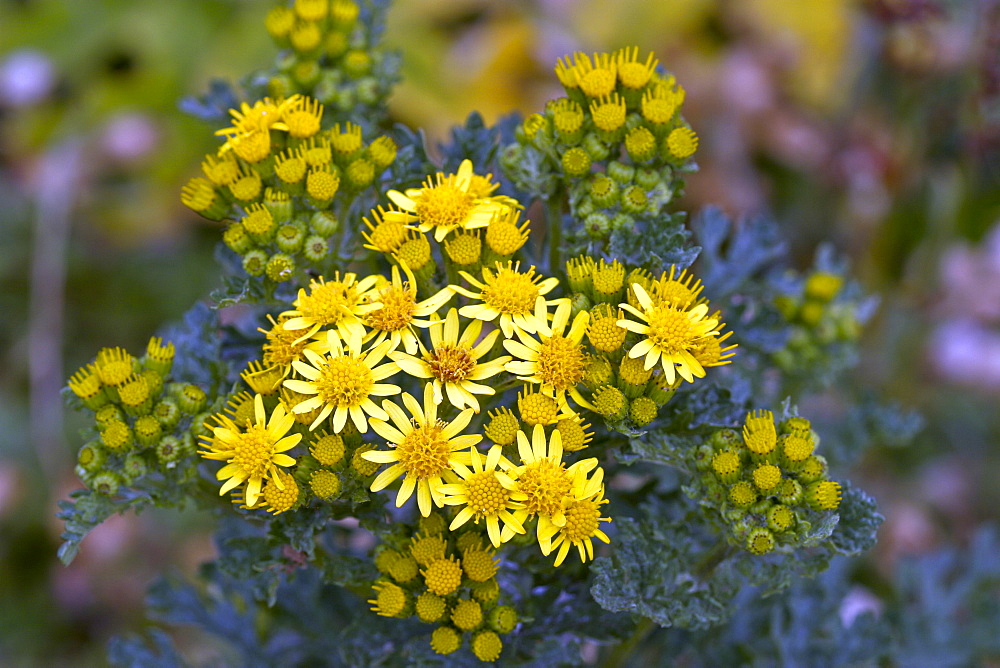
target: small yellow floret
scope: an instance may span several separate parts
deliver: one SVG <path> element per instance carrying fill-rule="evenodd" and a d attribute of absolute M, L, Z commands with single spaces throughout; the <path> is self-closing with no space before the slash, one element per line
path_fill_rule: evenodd
<path fill-rule="evenodd" d="M 781 481 L 781 471 L 777 466 L 770 464 L 764 464 L 759 466 L 754 470 L 752 475 L 755 486 L 762 491 L 766 492 L 772 490 L 778 486 Z"/>
<path fill-rule="evenodd" d="M 694 131 L 686 127 L 680 127 L 673 130 L 667 138 L 667 146 L 670 153 L 673 157 L 680 159 L 684 159 L 689 157 L 694 154 L 698 147 L 698 136 Z"/>
<path fill-rule="evenodd" d="M 518 398 L 517 405 L 522 420 L 530 426 L 555 424 L 558 420 L 559 407 L 556 400 L 539 392 L 533 392 L 523 391 Z"/>
<path fill-rule="evenodd" d="M 431 623 L 439 621 L 444 615 L 447 610 L 447 605 L 445 599 L 429 591 L 423 593 L 416 599 L 415 606 L 415 610 L 417 615 L 420 620 L 426 623 Z"/>
<path fill-rule="evenodd" d="M 842 489 L 840 484 L 834 481 L 822 481 L 811 484 L 806 492 L 806 499 L 810 506 L 817 510 L 834 510 L 840 505 L 842 494 Z"/>
<path fill-rule="evenodd" d="M 372 587 L 376 594 L 376 598 L 368 601 L 372 606 L 372 611 L 381 616 L 392 617 L 397 616 L 405 610 L 407 601 L 406 592 L 396 584 L 383 581 L 375 582 Z"/>
<path fill-rule="evenodd" d="M 431 637 L 431 647 L 436 653 L 444 655 L 450 654 L 456 651 L 461 647 L 462 639 L 462 635 L 452 627 L 442 626 L 434 630 Z"/>
<path fill-rule="evenodd" d="M 495 558 L 495 554 L 491 550 L 475 549 L 471 549 L 464 552 L 461 560 L 463 569 L 471 581 L 478 582 L 484 582 L 494 577 L 498 571 L 499 563 Z"/>
<path fill-rule="evenodd" d="M 472 650 L 478 659 L 484 662 L 492 662 L 497 660 L 501 653 L 503 646 L 502 642 L 498 635 L 492 631 L 486 630 L 479 632 L 473 636 L 471 643 Z"/>
<path fill-rule="evenodd" d="M 451 594 L 460 586 L 462 578 L 462 570 L 458 561 L 453 556 L 443 559 L 438 559 L 430 563 L 421 573 L 424 577 L 426 585 L 431 592 L 441 596 L 446 596 Z"/>
<path fill-rule="evenodd" d="M 503 446 L 509 445 L 515 442 L 517 432 L 521 429 L 519 421 L 510 410 L 504 407 L 504 408 L 497 409 L 495 413 L 488 413 L 489 419 L 484 429 L 485 436 L 494 443 Z"/>
<path fill-rule="evenodd" d="M 439 535 L 430 535 L 428 536 L 414 536 L 411 542 L 410 553 L 419 565 L 427 567 L 434 561 L 444 558 L 445 552 L 447 548 L 447 542 Z"/>
<path fill-rule="evenodd" d="M 313 473 L 310 479 L 310 487 L 313 493 L 318 497 L 322 499 L 330 499 L 336 496 L 340 493 L 341 487 L 340 479 L 335 473 L 325 470 L 318 470 Z"/>
<path fill-rule="evenodd" d="M 287 473 L 277 471 L 274 477 L 268 480 L 263 491 L 263 495 L 267 510 L 276 515 L 288 511 L 297 503 L 299 495 L 299 488 L 293 476 Z"/>
<path fill-rule="evenodd" d="M 482 607 L 478 601 L 470 599 L 463 599 L 452 609 L 451 619 L 455 626 L 464 631 L 470 631 L 478 627 L 483 621 Z"/>

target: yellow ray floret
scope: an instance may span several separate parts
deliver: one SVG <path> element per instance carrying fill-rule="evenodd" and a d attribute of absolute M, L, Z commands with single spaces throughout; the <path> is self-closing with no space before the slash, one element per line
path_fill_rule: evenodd
<path fill-rule="evenodd" d="M 639 309 L 625 303 L 620 304 L 621 308 L 640 319 L 641 322 L 625 319 L 617 321 L 620 326 L 646 337 L 629 350 L 629 357 L 645 357 L 645 368 L 649 369 L 661 362 L 666 382 L 673 384 L 677 375 L 689 382 L 693 382 L 694 378 L 706 376 L 704 368 L 692 351 L 704 345 L 705 339 L 718 336 L 721 326 L 718 319 L 708 316 L 708 305 L 703 303 L 688 309 L 667 304 L 655 304 L 647 292 L 638 284 L 633 284 L 632 289 L 639 304 Z"/>
<path fill-rule="evenodd" d="M 387 417 L 383 419 L 373 418 L 370 422 L 374 431 L 387 440 L 388 450 L 368 450 L 361 455 L 364 459 L 381 464 L 388 463 L 392 465 L 377 476 L 371 486 L 371 491 L 380 491 L 401 476 L 405 477 L 396 496 L 396 504 L 399 508 L 416 492 L 418 508 L 424 517 L 430 516 L 432 504 L 443 508 L 445 495 L 441 490 L 444 484 L 443 475 L 461 465 L 472 464 L 468 453 L 458 452 L 478 443 L 483 437 L 478 434 L 460 435 L 474 415 L 471 409 L 464 410 L 450 423 L 438 419 L 432 388 L 428 385 L 425 389 L 422 406 L 411 394 L 403 393 L 402 399 L 411 417 L 393 402 L 387 400 L 382 403 Z"/>
<path fill-rule="evenodd" d="M 447 496 L 444 500 L 445 505 L 463 506 L 448 528 L 453 531 L 472 519 L 476 524 L 485 519 L 489 537 L 495 548 L 502 544 L 501 521 L 512 530 L 506 533 L 509 537 L 516 533 L 525 533 L 523 526 L 511 512 L 524 506 L 511 498 L 512 491 L 517 489 L 515 481 L 502 471 L 497 470 L 498 465 L 503 469 L 510 469 L 514 466 L 502 456 L 500 446 L 492 445 L 485 458 L 474 447 L 470 448 L 471 469 L 461 464 L 455 465 L 454 470 L 462 480 L 458 483 L 443 485 L 439 490 Z"/>
<path fill-rule="evenodd" d="M 582 381 L 587 358 L 582 342 L 587 330 L 590 318 L 589 312 L 583 311 L 577 314 L 567 332 L 572 309 L 571 303 L 565 301 L 557 306 L 551 325 L 538 332 L 538 339 L 516 330 L 517 339 L 506 339 L 503 343 L 505 349 L 518 359 L 505 365 L 505 370 L 520 376 L 529 383 L 538 383 L 542 393 L 555 397 L 561 406 L 566 406 L 565 394 L 569 393 L 579 405 L 588 405 L 577 389 L 577 384 Z"/>
<path fill-rule="evenodd" d="M 284 312 L 280 315 L 287 318 L 283 324 L 284 330 L 301 332 L 296 342 L 307 339 L 325 327 L 344 341 L 361 340 L 366 332 L 361 318 L 382 306 L 375 298 L 377 294 L 374 290 L 383 277 L 376 275 L 367 276 L 359 281 L 353 272 L 342 275 L 338 271 L 331 280 L 327 281 L 322 277 L 310 281 L 309 289 L 300 288 L 292 309 Z"/>
<path fill-rule="evenodd" d="M 220 426 L 214 428 L 212 438 L 202 436 L 202 446 L 207 449 L 199 452 L 203 458 L 228 462 L 216 475 L 218 480 L 226 480 L 220 490 L 220 496 L 242 484 L 247 483 L 245 498 L 249 506 L 256 505 L 264 480 L 282 490 L 285 484 L 279 474 L 279 468 L 293 465 L 296 460 L 284 453 L 297 445 L 301 438 L 300 434 L 287 435 L 294 424 L 294 419 L 286 413 L 283 406 L 277 405 L 268 420 L 263 404 L 263 398 L 259 394 L 254 397 L 254 419 L 241 428 L 224 415 L 216 415 L 215 420 Z"/>
<path fill-rule="evenodd" d="M 521 460 L 520 465 L 506 472 L 517 481 L 517 489 L 510 495 L 513 500 L 521 503 L 525 506 L 512 514 L 522 523 L 531 516 L 538 515 L 537 537 L 542 547 L 567 522 L 564 510 L 566 504 L 575 498 L 574 494 L 575 478 L 594 469 L 598 463 L 596 457 L 582 460 L 567 468 L 562 461 L 561 433 L 556 429 L 547 441 L 543 425 L 534 425 L 530 442 L 524 432 L 517 432 L 518 453 Z M 511 530 L 505 527 L 502 533 L 503 540 L 508 540 Z"/>
<path fill-rule="evenodd" d="M 390 356 L 404 372 L 417 378 L 430 379 L 435 403 L 440 404 L 446 395 L 450 404 L 460 409 L 471 408 L 476 412 L 481 409 L 476 395 L 492 395 L 496 392 L 491 386 L 477 382 L 493 377 L 500 373 L 511 358 L 506 356 L 483 362 L 479 362 L 492 348 L 499 333 L 496 329 L 479 340 L 483 325 L 482 320 L 472 320 L 460 334 L 458 310 L 451 308 L 443 322 L 439 320 L 431 323 L 429 327 L 432 346 L 429 351 L 420 343 L 420 357 L 395 350 Z"/>
<path fill-rule="evenodd" d="M 393 342 L 393 349 L 402 344 L 405 350 L 412 355 L 418 351 L 418 340 L 414 327 L 429 328 L 434 320 L 422 319 L 432 315 L 450 299 L 453 293 L 449 288 L 442 289 L 428 299 L 418 302 L 416 280 L 406 263 L 392 267 L 391 281 L 375 288 L 373 298 L 382 306 L 364 315 L 364 322 L 370 329 L 365 338 L 366 342 L 374 339 L 375 346 L 388 338 Z M 400 266 L 407 277 L 405 283 L 400 274 Z"/>
<path fill-rule="evenodd" d="M 450 286 L 454 291 L 470 298 L 480 300 L 481 304 L 471 304 L 461 308 L 459 312 L 462 316 L 487 321 L 499 320 L 499 325 L 506 338 L 512 337 L 516 328 L 529 334 L 548 329 L 548 306 L 569 300 L 546 300 L 538 301 L 538 297 L 546 295 L 558 285 L 558 279 L 553 277 L 542 279 L 540 275 L 536 275 L 533 266 L 524 272 L 520 272 L 520 263 L 496 263 L 493 268 L 483 267 L 481 282 L 466 272 L 459 273 L 476 291 L 459 286 Z"/>
<path fill-rule="evenodd" d="M 455 174 L 438 173 L 434 178 L 428 178 L 420 188 L 406 190 L 405 194 L 395 190 L 388 191 L 387 195 L 392 202 L 401 209 L 404 217 L 416 216 L 419 230 L 424 233 L 434 229 L 435 240 L 441 242 L 453 231 L 459 229 L 467 230 L 486 227 L 496 215 L 511 207 L 518 207 L 516 201 L 506 197 L 487 196 L 496 186 L 490 181 L 490 177 L 475 177 L 471 161 L 464 160 Z M 394 220 L 400 214 L 386 211 L 386 220 Z"/>
<path fill-rule="evenodd" d="M 379 364 L 392 347 L 391 341 L 386 341 L 365 352 L 361 351 L 360 338 L 343 344 L 333 332 L 328 329 L 327 352 L 322 355 L 311 349 L 304 350 L 305 361 L 292 361 L 293 369 L 306 380 L 292 379 L 284 380 L 284 386 L 299 394 L 314 395 L 291 408 L 294 413 L 307 413 L 319 408 L 320 412 L 310 426 L 311 431 L 332 414 L 334 431 L 339 433 L 344 427 L 349 415 L 359 432 L 366 433 L 368 429 L 368 416 L 388 420 L 388 415 L 372 401 L 371 396 L 390 396 L 402 392 L 399 386 L 378 382 L 398 372 L 400 368 L 393 362 Z"/>

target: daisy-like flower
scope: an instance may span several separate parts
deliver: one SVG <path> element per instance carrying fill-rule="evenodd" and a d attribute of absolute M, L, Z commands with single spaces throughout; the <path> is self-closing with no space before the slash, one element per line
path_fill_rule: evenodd
<path fill-rule="evenodd" d="M 450 299 L 453 293 L 448 287 L 427 299 L 418 303 L 416 281 L 410 269 L 403 262 L 402 269 L 406 276 L 406 282 L 402 281 L 398 266 L 392 266 L 392 282 L 376 289 L 375 298 L 381 307 L 368 313 L 364 318 L 364 322 L 370 329 L 365 338 L 365 342 L 374 339 L 375 346 L 389 337 L 395 349 L 401 343 L 406 351 L 412 355 L 418 351 L 418 339 L 414 331 L 414 327 L 426 328 L 431 326 L 433 320 L 419 319 L 433 314 Z"/>
<path fill-rule="evenodd" d="M 305 349 L 304 355 L 308 363 L 294 360 L 291 366 L 306 380 L 290 379 L 284 381 L 284 386 L 300 394 L 312 396 L 291 408 L 293 413 L 307 413 L 319 408 L 319 413 L 309 428 L 313 430 L 332 413 L 334 431 L 338 433 L 343 430 L 349 415 L 359 432 L 366 433 L 368 429 L 368 416 L 385 420 L 389 417 L 370 397 L 375 396 L 389 396 L 401 393 L 400 386 L 378 382 L 398 372 L 399 368 L 393 361 L 378 365 L 392 347 L 392 341 L 386 341 L 363 353 L 360 338 L 342 343 L 337 335 L 328 330 L 326 347 L 329 351 L 322 355 L 311 349 Z"/>
<path fill-rule="evenodd" d="M 287 126 L 281 122 L 284 114 L 296 107 L 300 101 L 300 96 L 296 94 L 286 99 L 275 101 L 268 97 L 255 101 L 252 106 L 245 102 L 241 103 L 240 110 L 230 109 L 229 112 L 233 119 L 232 126 L 216 131 L 215 135 L 231 136 L 254 131 L 261 131 L 273 129 L 287 130 Z"/>
<path fill-rule="evenodd" d="M 472 161 L 464 160 L 455 174 L 437 173 L 436 177 L 425 180 L 420 188 L 407 190 L 405 194 L 395 190 L 388 191 L 387 197 L 402 210 L 406 223 L 413 218 L 407 214 L 416 215 L 420 232 L 427 232 L 433 229 L 435 240 L 441 242 L 455 229 L 469 230 L 488 226 L 493 217 L 507 208 L 519 206 L 514 200 L 506 197 L 496 197 L 489 195 L 498 185 L 490 182 L 490 176 L 475 178 Z M 389 211 L 384 215 L 386 220 L 395 219 L 400 213 Z"/>
<path fill-rule="evenodd" d="M 633 358 L 645 356 L 644 368 L 653 368 L 658 360 L 661 362 L 666 382 L 673 384 L 677 375 L 692 383 L 695 377 L 705 377 L 705 369 L 692 352 L 704 345 L 706 339 L 718 336 L 721 326 L 718 319 L 708 316 L 708 304 L 702 303 L 688 309 L 667 304 L 655 304 L 647 292 L 638 284 L 633 284 L 632 288 L 640 307 L 636 308 L 626 303 L 620 304 L 621 308 L 642 320 L 642 322 L 626 319 L 618 320 L 618 325 L 646 337 L 631 348 L 628 354 Z"/>
<path fill-rule="evenodd" d="M 226 481 L 220 489 L 220 496 L 246 482 L 245 498 L 248 506 L 256 505 L 264 480 L 283 490 L 284 484 L 279 467 L 287 467 L 295 464 L 295 459 L 284 453 L 299 443 L 302 434 L 287 434 L 294 424 L 294 419 L 286 413 L 284 407 L 279 404 L 268 419 L 264 408 L 262 395 L 257 394 L 254 398 L 254 419 L 241 428 L 225 415 L 218 415 L 214 417 L 219 426 L 214 428 L 212 437 L 202 436 L 202 446 L 207 449 L 199 452 L 203 458 L 228 462 L 216 474 L 217 479 Z"/>
<path fill-rule="evenodd" d="M 309 289 L 300 288 L 297 298 L 293 303 L 294 308 L 282 313 L 284 330 L 301 332 L 295 343 L 308 339 L 322 328 L 330 326 L 344 342 L 356 339 L 359 343 L 366 333 L 362 317 L 380 308 L 382 304 L 374 300 L 378 292 L 374 290 L 384 278 L 378 275 L 368 276 L 358 281 L 355 273 L 345 273 L 342 278 L 338 271 L 332 280 L 326 281 L 321 277 L 310 282 Z"/>
<path fill-rule="evenodd" d="M 505 370 L 520 376 L 527 382 L 540 384 L 540 391 L 556 398 L 562 408 L 566 406 L 566 393 L 570 394 L 579 405 L 589 405 L 577 388 L 577 384 L 582 381 L 587 358 L 582 342 L 588 327 L 590 315 L 586 309 L 577 314 L 567 333 L 572 307 L 569 302 L 563 302 L 556 308 L 551 325 L 540 331 L 537 339 L 519 330 L 515 332 L 518 340 L 508 339 L 503 342 L 504 348 L 518 359 L 505 365 Z"/>
<path fill-rule="evenodd" d="M 594 496 L 581 499 L 575 498 L 567 503 L 564 510 L 566 522 L 542 548 L 543 553 L 547 555 L 556 550 L 555 567 L 561 566 L 571 547 L 576 547 L 582 563 L 594 558 L 593 538 L 597 538 L 605 543 L 610 543 L 610 539 L 600 528 L 601 522 L 610 522 L 611 518 L 601 517 L 601 506 L 609 502 L 604 497 L 604 488 L 602 484 Z"/>
<path fill-rule="evenodd" d="M 443 322 L 439 320 L 430 324 L 429 330 L 433 349 L 428 351 L 420 344 L 421 353 L 419 357 L 399 351 L 392 352 L 390 356 L 404 372 L 418 378 L 433 379 L 429 385 L 433 392 L 434 402 L 439 405 L 446 395 L 450 403 L 458 409 L 471 408 L 477 413 L 481 406 L 475 395 L 495 395 L 494 388 L 477 382 L 497 375 L 512 358 L 505 356 L 482 363 L 478 361 L 491 350 L 499 333 L 495 329 L 478 342 L 484 322 L 472 319 L 460 336 L 458 310 L 451 308 Z"/>
<path fill-rule="evenodd" d="M 517 481 L 517 489 L 510 497 L 524 506 L 513 513 L 514 517 L 523 524 L 526 519 L 534 515 L 538 516 L 537 535 L 541 547 L 545 547 L 547 543 L 566 523 L 565 504 L 577 498 L 573 493 L 577 475 L 584 475 L 595 468 L 598 463 L 596 458 L 581 460 L 567 468 L 562 461 L 561 433 L 556 429 L 547 442 L 543 425 L 534 425 L 530 444 L 523 430 L 517 433 L 517 443 L 521 464 L 506 473 Z M 506 525 L 501 534 L 502 540 L 508 540 L 514 531 Z"/>
<path fill-rule="evenodd" d="M 539 296 L 548 295 L 559 283 L 558 279 L 553 277 L 542 279 L 540 275 L 536 275 L 533 266 L 524 272 L 520 272 L 520 263 L 508 262 L 504 264 L 497 262 L 493 270 L 485 266 L 482 270 L 482 282 L 463 271 L 458 273 L 479 292 L 452 284 L 453 291 L 473 299 L 481 300 L 482 304 L 471 304 L 461 308 L 460 315 L 485 321 L 499 320 L 499 325 L 506 338 L 511 338 L 515 329 L 520 329 L 527 333 L 534 333 L 548 328 L 548 306 L 569 300 L 538 300 Z"/>
<path fill-rule="evenodd" d="M 364 459 L 381 464 L 388 463 L 392 465 L 377 476 L 370 487 L 373 492 L 380 491 L 402 475 L 404 478 L 396 497 L 396 504 L 399 508 L 416 492 L 418 506 L 422 516 L 430 516 L 432 504 L 443 508 L 445 495 L 442 490 L 444 483 L 442 476 L 460 465 L 471 465 L 469 454 L 460 451 L 475 445 L 483 438 L 478 434 L 460 435 L 470 421 L 473 414 L 471 408 L 463 411 L 449 423 L 438 419 L 432 389 L 428 384 L 425 388 L 423 406 L 409 393 L 402 394 L 403 403 L 412 415 L 411 420 L 397 404 L 387 400 L 383 402 L 383 407 L 388 415 L 386 419 L 372 418 L 370 422 L 373 429 L 389 443 L 390 450 L 368 450 L 361 455 Z"/>
<path fill-rule="evenodd" d="M 453 468 L 463 480 L 458 483 L 446 484 L 439 488 L 445 496 L 444 505 L 464 506 L 451 523 L 449 530 L 453 531 L 472 519 L 477 525 L 482 519 L 486 522 L 488 534 L 495 548 L 502 544 L 500 521 L 512 529 L 508 536 L 518 533 L 525 533 L 523 526 L 511 512 L 524 506 L 512 500 L 511 493 L 518 488 L 516 482 L 502 471 L 497 470 L 498 464 L 503 469 L 511 469 L 514 465 L 501 456 L 501 446 L 493 445 L 484 458 L 474 446 L 470 448 L 472 469 L 460 464 Z"/>

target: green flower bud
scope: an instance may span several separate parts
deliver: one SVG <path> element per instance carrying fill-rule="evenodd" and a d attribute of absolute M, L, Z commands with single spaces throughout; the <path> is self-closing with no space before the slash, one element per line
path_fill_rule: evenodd
<path fill-rule="evenodd" d="M 294 275 L 295 269 L 295 264 L 293 259 L 287 255 L 282 253 L 277 253 L 268 260 L 266 267 L 267 278 L 276 283 L 290 280 Z"/>
<path fill-rule="evenodd" d="M 122 482 L 121 477 L 115 473 L 110 471 L 105 471 L 95 475 L 91 481 L 91 489 L 97 493 L 106 496 L 113 496 L 117 493 Z"/>
<path fill-rule="evenodd" d="M 613 161 L 609 163 L 607 170 L 607 175 L 618 184 L 623 187 L 631 185 L 634 180 L 636 171 L 634 167 L 625 164 L 618 161 Z"/>
<path fill-rule="evenodd" d="M 276 246 L 284 253 L 295 253 L 301 249 L 305 238 L 305 233 L 301 226 L 293 224 L 284 224 L 278 228 L 275 238 Z"/>
<path fill-rule="evenodd" d="M 310 230 L 315 234 L 324 238 L 328 238 L 334 234 L 339 228 L 339 221 L 335 215 L 328 211 L 319 211 L 312 215 L 308 223 Z"/>
<path fill-rule="evenodd" d="M 329 253 L 329 246 L 327 242 L 323 237 L 316 235 L 311 235 L 305 239 L 302 253 L 306 260 L 313 263 L 320 263 L 328 257 Z"/>
<path fill-rule="evenodd" d="M 241 255 L 250 250 L 253 246 L 253 242 L 240 221 L 235 221 L 229 225 L 223 235 L 223 241 L 226 246 L 235 252 Z"/>
<path fill-rule="evenodd" d="M 267 267 L 268 257 L 266 253 L 260 250 L 253 250 L 246 253 L 243 259 L 243 269 L 249 276 L 256 277 L 262 276 L 265 272 Z"/>
<path fill-rule="evenodd" d="M 588 133 L 583 139 L 581 146 L 594 162 L 602 162 L 607 159 L 610 154 L 610 148 L 594 133 Z"/>

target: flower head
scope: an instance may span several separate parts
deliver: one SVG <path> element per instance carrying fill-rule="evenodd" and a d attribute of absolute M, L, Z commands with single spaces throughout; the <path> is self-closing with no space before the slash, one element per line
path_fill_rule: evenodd
<path fill-rule="evenodd" d="M 447 287 L 424 301 L 417 302 L 417 294 L 416 281 L 411 271 L 405 264 L 400 264 L 408 280 L 402 282 L 398 266 L 392 266 L 392 281 L 376 289 L 374 297 L 382 306 L 367 313 L 364 317 L 365 324 L 370 328 L 365 341 L 373 339 L 376 345 L 389 338 L 395 348 L 401 343 L 406 351 L 412 355 L 418 351 L 418 340 L 413 327 L 427 328 L 431 326 L 432 320 L 420 319 L 433 314 L 450 299 L 453 293 Z"/>
<path fill-rule="evenodd" d="M 504 348 L 518 359 L 505 365 L 505 370 L 520 376 L 529 383 L 539 383 L 541 392 L 556 397 L 561 405 L 565 406 L 565 396 L 567 392 L 580 404 L 588 404 L 576 388 L 583 378 L 586 358 L 582 341 L 587 331 L 590 315 L 588 311 L 581 311 L 573 320 L 572 326 L 566 331 L 572 310 L 571 303 L 564 301 L 556 309 L 552 324 L 539 331 L 537 339 L 519 330 L 514 331 L 518 340 L 508 339 L 503 342 Z"/>
<path fill-rule="evenodd" d="M 377 295 L 373 290 L 383 278 L 377 275 L 368 276 L 358 281 L 355 273 L 345 273 L 342 278 L 338 271 L 332 280 L 326 281 L 321 277 L 310 282 L 309 289 L 300 288 L 297 298 L 293 303 L 294 308 L 280 315 L 289 318 L 283 322 L 283 328 L 288 331 L 301 331 L 296 343 L 309 338 L 321 329 L 328 326 L 342 341 L 361 340 L 366 332 L 361 317 L 383 306 L 372 298 Z"/>
<path fill-rule="evenodd" d="M 524 432 L 518 432 L 517 439 L 518 451 L 521 461 L 520 465 L 508 471 L 508 475 L 516 480 L 517 488 L 511 495 L 512 499 L 522 503 L 524 507 L 513 514 L 521 522 L 533 515 L 538 515 L 537 536 L 542 547 L 566 523 L 565 504 L 574 499 L 574 487 L 581 487 L 575 477 L 585 474 L 597 466 L 597 460 L 593 458 L 582 460 L 567 468 L 562 460 L 561 434 L 557 429 L 547 441 L 543 425 L 534 425 L 530 443 Z M 512 529 L 506 526 L 502 533 L 503 540 L 509 539 Z"/>
<path fill-rule="evenodd" d="M 575 498 L 567 503 L 564 512 L 567 521 L 555 534 L 548 545 L 543 547 L 543 553 L 548 554 L 556 550 L 555 566 L 562 565 L 571 547 L 576 547 L 582 563 L 594 559 L 593 539 L 597 538 L 605 543 L 610 543 L 610 539 L 600 528 L 601 522 L 610 522 L 611 518 L 601 517 L 601 506 L 609 502 L 604 497 L 604 489 L 602 485 L 597 494 L 589 498 Z"/>
<path fill-rule="evenodd" d="M 457 309 L 451 308 L 443 322 L 439 320 L 429 325 L 432 347 L 429 351 L 421 346 L 421 357 L 399 351 L 389 354 L 403 371 L 415 377 L 430 379 L 435 403 L 441 403 L 446 395 L 450 403 L 458 409 L 471 408 L 478 413 L 480 406 L 475 395 L 492 395 L 496 392 L 492 387 L 477 382 L 494 376 L 501 372 L 510 357 L 502 357 L 483 363 L 478 361 L 491 350 L 499 332 L 495 330 L 478 341 L 482 328 L 482 320 L 472 320 L 460 334 Z"/>
<path fill-rule="evenodd" d="M 717 318 L 708 317 L 708 304 L 699 304 L 690 309 L 667 304 L 656 304 L 645 290 L 638 284 L 633 284 L 632 288 L 640 307 L 636 308 L 626 303 L 620 304 L 621 308 L 640 318 L 642 322 L 626 319 L 618 320 L 620 326 L 646 337 L 634 346 L 628 353 L 630 357 L 645 356 L 645 369 L 653 368 L 657 361 L 661 361 L 666 381 L 672 384 L 678 374 L 687 382 L 693 382 L 694 377 L 705 377 L 704 367 L 691 351 L 704 345 L 705 339 L 718 336 L 721 326 Z"/>
<path fill-rule="evenodd" d="M 471 409 L 464 410 L 450 423 L 438 419 L 432 389 L 428 384 L 425 388 L 423 406 L 409 393 L 402 394 L 403 403 L 412 415 L 409 419 L 399 406 L 387 400 L 383 402 L 383 407 L 388 415 L 386 419 L 374 419 L 370 421 L 373 429 L 389 443 L 390 450 L 371 450 L 362 454 L 363 458 L 380 464 L 387 463 L 393 464 L 377 476 L 371 487 L 371 491 L 379 491 L 401 476 L 405 476 L 396 498 L 397 507 L 402 506 L 416 491 L 418 506 L 422 515 L 430 515 L 432 502 L 440 508 L 444 500 L 442 475 L 458 466 L 471 463 L 467 454 L 457 452 L 476 444 L 482 439 L 481 435 L 460 435 L 470 421 L 473 414 Z"/>
<path fill-rule="evenodd" d="M 284 386 L 295 392 L 313 396 L 295 405 L 291 411 L 295 413 L 306 413 L 319 408 L 320 412 L 309 428 L 314 429 L 332 413 L 334 432 L 341 432 L 349 415 L 360 433 L 366 433 L 368 428 L 367 416 L 388 420 L 388 415 L 372 401 L 371 396 L 389 396 L 397 394 L 402 390 L 397 386 L 378 382 L 398 372 L 399 368 L 395 363 L 390 362 L 379 365 L 393 345 L 388 340 L 363 353 L 360 339 L 349 341 L 345 346 L 331 330 L 327 342 L 328 353 L 321 355 L 309 348 L 304 351 L 306 362 L 294 361 L 291 366 L 306 380 L 290 379 L 284 381 Z"/>
<path fill-rule="evenodd" d="M 495 547 L 499 547 L 502 541 L 500 521 L 512 530 L 506 534 L 525 533 L 522 524 L 510 511 L 524 507 L 511 499 L 512 491 L 517 489 L 516 483 L 506 474 L 496 469 L 499 464 L 502 469 L 510 469 L 514 466 L 501 455 L 501 446 L 493 445 L 485 458 L 473 447 L 469 449 L 473 469 L 460 464 L 455 466 L 455 470 L 462 479 L 460 483 L 446 484 L 439 489 L 446 497 L 443 502 L 447 505 L 464 506 L 452 522 L 449 528 L 452 532 L 471 519 L 478 524 L 480 520 L 485 520 L 489 537 Z"/>
<path fill-rule="evenodd" d="M 202 446 L 207 448 L 199 453 L 207 459 L 220 460 L 228 463 L 216 473 L 217 480 L 226 480 L 219 491 L 221 495 L 246 482 L 246 501 L 249 506 L 256 505 L 264 480 L 280 489 L 286 487 L 278 467 L 292 466 L 296 460 L 284 453 L 299 443 L 302 434 L 288 434 L 294 423 L 294 419 L 286 413 L 284 407 L 279 404 L 268 419 L 264 408 L 262 395 L 257 394 L 254 398 L 254 419 L 242 428 L 224 415 L 215 416 L 220 426 L 213 428 L 213 437 L 202 436 Z"/>
<path fill-rule="evenodd" d="M 436 177 L 425 180 L 421 188 L 407 190 L 405 194 L 391 189 L 386 195 L 406 214 L 416 215 L 420 232 L 434 231 L 435 241 L 442 242 L 449 233 L 457 229 L 473 229 L 486 227 L 496 214 L 500 213 L 506 208 L 517 205 L 511 198 L 489 196 L 498 185 L 491 182 L 489 175 L 485 179 L 474 177 L 472 161 L 464 160 L 455 174 L 446 175 L 439 172 Z M 388 219 L 399 215 L 394 212 L 385 212 Z"/>
<path fill-rule="evenodd" d="M 482 304 L 472 304 L 462 307 L 459 313 L 463 316 L 486 321 L 498 320 L 505 337 L 510 338 L 516 328 L 529 333 L 534 333 L 548 328 L 547 306 L 559 303 L 559 300 L 538 300 L 539 296 L 547 295 L 559 284 L 558 279 L 553 277 L 544 279 L 535 274 L 533 265 L 525 272 L 520 272 L 520 263 L 507 262 L 506 264 L 496 263 L 493 269 L 484 266 L 481 282 L 463 270 L 460 275 L 479 292 L 458 286 L 451 286 L 454 291 L 473 299 L 481 300 Z"/>

